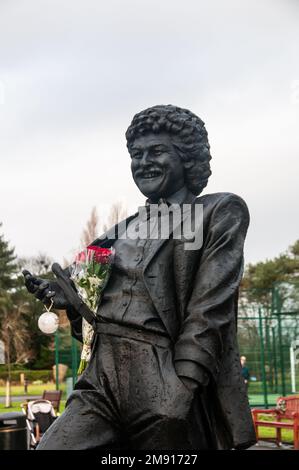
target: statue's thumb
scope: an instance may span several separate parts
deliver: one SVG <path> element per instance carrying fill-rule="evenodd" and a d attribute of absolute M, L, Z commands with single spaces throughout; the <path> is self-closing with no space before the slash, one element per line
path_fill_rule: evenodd
<path fill-rule="evenodd" d="M 28 277 L 32 277 L 31 273 L 27 270 L 25 268 L 22 272 L 22 273 L 25 278 Z"/>
<path fill-rule="evenodd" d="M 69 277 L 67 276 L 65 272 L 62 268 L 59 263 L 54 263 L 52 266 L 52 271 L 55 275 L 57 279 L 57 282 L 64 292 L 67 298 L 71 303 L 74 299 L 74 296 L 75 292 L 71 285 Z"/>
<path fill-rule="evenodd" d="M 52 266 L 52 271 L 55 275 L 55 276 L 59 278 L 64 277 L 65 277 L 64 272 L 62 268 L 59 263 L 54 263 Z"/>
<path fill-rule="evenodd" d="M 52 271 L 55 275 L 57 279 L 59 285 L 62 289 L 67 299 L 76 311 L 92 325 L 94 324 L 95 320 L 95 316 L 86 304 L 81 300 L 72 286 L 70 279 L 65 272 L 57 262 L 52 265 Z"/>

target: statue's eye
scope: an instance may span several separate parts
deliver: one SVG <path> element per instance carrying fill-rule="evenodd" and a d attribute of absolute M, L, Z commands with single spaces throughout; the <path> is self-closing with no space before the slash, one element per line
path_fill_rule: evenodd
<path fill-rule="evenodd" d="M 155 156 L 158 156 L 162 154 L 162 151 L 157 149 L 155 149 L 153 153 L 154 153 Z"/>
<path fill-rule="evenodd" d="M 141 158 L 141 154 L 138 152 L 135 152 L 131 153 L 131 158 L 134 159 L 139 159 Z"/>

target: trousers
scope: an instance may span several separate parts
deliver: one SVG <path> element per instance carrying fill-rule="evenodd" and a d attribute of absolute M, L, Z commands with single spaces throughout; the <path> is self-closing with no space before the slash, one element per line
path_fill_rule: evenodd
<path fill-rule="evenodd" d="M 192 449 L 199 450 L 216 448 L 209 416 L 209 401 L 205 393 L 195 392 L 186 387 L 177 375 L 174 367 L 171 341 L 167 337 L 148 331 L 144 332 L 119 325 L 104 324 L 99 330 L 94 341 L 90 363 L 75 385 L 74 390 L 67 401 L 65 411 L 55 421 L 43 436 L 37 450 L 91 450 L 110 449 L 161 450 Z"/>

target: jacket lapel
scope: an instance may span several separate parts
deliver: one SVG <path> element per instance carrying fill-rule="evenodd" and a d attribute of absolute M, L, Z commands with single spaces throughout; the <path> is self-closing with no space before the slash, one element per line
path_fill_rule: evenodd
<path fill-rule="evenodd" d="M 182 229 L 183 224 L 190 214 L 191 212 L 189 208 L 184 208 L 183 214 L 180 206 L 174 210 L 173 224 L 172 222 L 169 232 L 169 235 L 164 238 L 160 238 L 152 241 L 152 249 L 148 255 L 144 262 L 144 267 L 143 271 L 144 273 L 153 259 L 157 253 L 167 240 L 171 239 L 173 234 L 175 234 L 177 230 Z M 169 212 L 164 215 L 162 214 L 160 218 L 161 222 L 161 227 L 169 225 Z M 178 232 L 181 233 L 181 237 L 183 232 Z"/>

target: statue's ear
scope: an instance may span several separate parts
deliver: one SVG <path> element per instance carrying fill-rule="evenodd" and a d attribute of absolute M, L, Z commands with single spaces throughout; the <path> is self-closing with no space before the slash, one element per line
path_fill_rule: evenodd
<path fill-rule="evenodd" d="M 189 160 L 184 162 L 183 164 L 185 169 L 187 170 L 193 167 L 194 165 L 194 159 L 192 158 Z"/>

